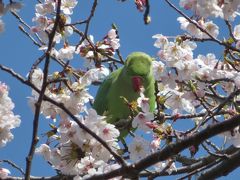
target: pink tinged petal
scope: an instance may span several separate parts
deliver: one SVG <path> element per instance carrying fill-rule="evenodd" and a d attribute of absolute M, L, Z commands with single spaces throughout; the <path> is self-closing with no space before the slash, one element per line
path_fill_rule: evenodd
<path fill-rule="evenodd" d="M 109 129 L 108 128 L 104 128 L 103 130 L 103 134 L 106 135 L 110 134 L 109 133 Z"/>

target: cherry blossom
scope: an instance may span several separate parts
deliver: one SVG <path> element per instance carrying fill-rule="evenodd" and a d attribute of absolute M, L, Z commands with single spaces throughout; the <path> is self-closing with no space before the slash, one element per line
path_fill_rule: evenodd
<path fill-rule="evenodd" d="M 191 9 L 197 16 L 201 16 L 205 18 L 207 18 L 210 16 L 215 17 L 219 17 L 223 18 L 227 20 L 234 20 L 234 19 L 236 16 L 236 11 L 238 10 L 240 3 L 238 0 L 228 1 L 210 0 L 180 0 L 180 6 L 188 10 Z"/>
<path fill-rule="evenodd" d="M 49 86 L 46 91 L 46 95 L 55 100 L 62 103 L 75 115 L 85 110 L 85 104 L 94 98 L 88 92 L 86 87 L 90 85 L 93 81 L 97 79 L 97 78 L 93 79 L 90 72 L 80 77 L 78 81 L 71 84 L 71 88 L 70 90 L 68 86 L 64 86 L 57 90 L 53 84 L 53 86 Z M 54 119 L 55 119 L 57 115 L 60 115 L 64 120 L 66 116 L 64 112 L 50 103 L 48 102 L 43 101 L 43 104 L 41 108 L 42 112 L 46 117 L 50 117 Z M 43 77 L 42 70 L 38 69 L 35 69 L 31 75 L 31 80 L 34 84 L 40 88 L 42 77 Z M 34 104 L 37 100 L 38 96 L 37 92 L 33 90 L 32 93 L 32 97 L 29 98 L 29 102 L 32 108 L 34 109 Z M 49 76 L 49 78 L 56 78 L 53 76 Z"/>
<path fill-rule="evenodd" d="M 77 5 L 78 1 L 76 0 L 64 0 L 62 1 L 61 10 L 62 10 L 64 14 L 71 15 L 73 12 L 74 7 Z"/>
<path fill-rule="evenodd" d="M 36 87 L 40 88 L 42 86 L 43 80 L 43 71 L 39 68 L 35 69 L 34 69 L 32 74 L 31 75 L 31 81 Z M 28 75 L 29 77 L 29 74 Z"/>
<path fill-rule="evenodd" d="M 102 67 L 96 68 L 92 68 L 88 71 L 87 72 L 85 75 L 85 77 L 87 77 L 90 81 L 90 83 L 101 81 L 103 81 L 110 73 L 109 69 L 102 65 L 100 66 Z"/>
<path fill-rule="evenodd" d="M 236 25 L 234 28 L 233 34 L 236 39 L 239 40 L 240 40 L 240 25 Z"/>
<path fill-rule="evenodd" d="M 128 149 L 130 153 L 130 159 L 133 161 L 137 161 L 145 157 L 149 154 L 149 142 L 144 139 L 141 137 L 138 136 L 134 138 L 131 144 L 129 144 Z"/>
<path fill-rule="evenodd" d="M 0 147 L 2 147 L 6 145 L 7 143 L 8 142 L 12 140 L 14 136 L 13 135 L 11 132 L 11 130 L 19 126 L 21 122 L 20 117 L 20 116 L 14 114 L 13 112 L 14 104 L 9 96 L 8 97 L 9 92 L 8 92 L 9 90 L 7 86 L 3 83 L 0 82 Z"/>
<path fill-rule="evenodd" d="M 7 179 L 8 175 L 11 174 L 9 170 L 5 168 L 0 168 L 0 178 L 3 179 Z"/>
<path fill-rule="evenodd" d="M 42 144 L 35 150 L 36 154 L 39 154 L 43 155 L 44 159 L 48 161 L 50 161 L 51 152 L 50 147 L 46 144 Z"/>
<path fill-rule="evenodd" d="M 150 123 L 151 125 L 151 120 L 155 119 L 154 118 L 154 114 L 150 112 L 139 112 L 137 116 L 133 119 L 132 126 L 135 128 L 139 128 L 145 131 L 146 132 L 150 131 L 151 130 L 148 125 Z"/>
<path fill-rule="evenodd" d="M 164 45 L 167 44 L 168 44 L 168 38 L 165 36 L 161 34 L 157 34 L 155 35 L 154 35 L 151 37 L 156 39 L 156 40 L 154 44 L 155 47 L 160 48 L 164 48 Z"/>
<path fill-rule="evenodd" d="M 56 8 L 56 1 L 50 0 L 45 0 L 45 2 L 43 3 L 36 4 L 35 9 L 36 13 L 34 19 L 33 17 L 33 21 L 34 23 L 35 21 L 36 25 L 31 27 L 31 31 L 38 34 L 41 39 L 42 42 L 45 42 L 46 45 L 48 41 L 48 33 L 46 32 L 50 32 L 53 27 L 55 17 L 52 16 L 52 15 Z M 72 9 L 76 6 L 77 2 L 77 1 L 64 0 L 62 3 L 61 9 L 63 10 L 63 14 L 61 14 L 60 18 L 60 22 L 61 26 L 58 26 L 58 31 L 55 33 L 54 40 L 56 43 L 60 43 L 64 38 L 69 36 L 72 35 L 73 31 L 72 27 L 63 25 L 71 23 L 71 19 L 69 15 L 73 14 L 72 13 Z M 68 58 L 72 59 L 72 55 L 69 56 L 68 49 L 66 53 L 65 46 L 60 52 L 60 58 L 64 58 Z M 39 50 L 43 50 L 46 48 L 42 48 Z M 65 56 L 67 52 L 67 57 L 65 57 Z"/>
<path fill-rule="evenodd" d="M 178 17 L 177 19 L 181 26 L 181 29 L 187 31 L 188 33 L 197 37 L 202 37 L 202 33 L 194 24 L 189 22 L 188 20 L 183 17 Z M 193 22 L 196 22 L 197 23 L 194 19 Z"/>
<path fill-rule="evenodd" d="M 115 54 L 115 50 L 117 50 L 120 46 L 119 39 L 117 34 L 116 29 L 110 29 L 106 36 L 100 41 L 96 41 L 98 42 L 94 43 L 94 37 L 91 35 L 90 35 L 88 40 L 85 39 L 79 47 L 77 48 L 76 53 L 78 53 L 83 57 L 84 57 L 90 61 L 96 57 L 98 58 L 96 59 L 106 59 L 108 55 L 109 56 L 113 56 Z M 94 44 L 94 49 L 92 47 Z M 95 49 L 95 51 L 93 50 Z"/>
<path fill-rule="evenodd" d="M 115 29 L 111 29 L 111 31 L 110 29 L 107 36 L 108 36 L 110 42 L 110 46 L 114 49 L 119 49 L 120 45 L 118 36 Z"/>
<path fill-rule="evenodd" d="M 104 120 L 100 125 L 99 129 L 100 127 L 99 133 L 100 137 L 101 137 L 105 140 L 107 141 L 117 139 L 120 134 L 118 130 L 116 129 L 114 125 L 106 123 Z"/>
<path fill-rule="evenodd" d="M 138 107 L 140 107 L 143 112 L 149 112 L 150 108 L 149 103 L 149 98 L 146 98 L 143 93 L 140 93 L 140 97 L 137 99 Z"/>
<path fill-rule="evenodd" d="M 66 46 L 62 48 L 58 51 L 58 56 L 56 57 L 63 60 L 65 59 L 69 60 L 73 59 L 73 56 L 75 52 L 75 47 L 73 46 Z"/>
<path fill-rule="evenodd" d="M 97 141 L 90 135 L 80 128 L 76 122 L 71 120 L 66 119 L 62 119 L 59 127 L 57 131 L 59 133 L 58 138 L 55 138 L 60 142 L 58 146 L 52 149 L 49 145 L 43 144 L 39 146 L 36 150 L 37 153 L 43 155 L 46 161 L 52 164 L 53 167 L 59 170 L 64 174 L 76 175 L 80 174 L 86 176 L 90 176 L 97 172 L 102 173 L 99 168 L 103 165 L 106 166 L 106 164 L 113 156 Z M 115 126 L 106 122 L 104 116 L 99 116 L 94 109 L 87 109 L 87 115 L 83 116 L 78 115 L 79 120 L 86 126 L 94 132 L 100 137 L 103 138 L 112 149 L 115 150 L 119 149 L 117 139 L 120 133 L 115 127 Z"/>
<path fill-rule="evenodd" d="M 165 67 L 164 63 L 163 63 L 160 61 L 154 61 L 152 62 L 153 68 L 153 73 L 155 80 L 160 80 L 162 76 L 165 69 Z"/>
<path fill-rule="evenodd" d="M 185 30 L 191 35 L 195 37 L 202 38 L 209 38 L 209 36 L 205 33 L 203 32 L 192 23 L 188 21 L 188 20 L 183 17 L 179 17 L 177 20 L 179 21 L 181 25 L 181 29 Z M 195 23 L 197 23 L 210 34 L 214 37 L 216 38 L 218 36 L 219 32 L 219 27 L 211 21 L 204 22 L 203 20 L 200 20 L 196 22 L 194 19 Z"/>
<path fill-rule="evenodd" d="M 53 13 L 55 9 L 55 5 L 54 1 L 50 0 L 52 1 L 45 1 L 44 3 L 40 4 L 36 4 L 35 7 L 36 13 L 41 14 L 39 15 L 44 15 L 48 14 Z"/>
<path fill-rule="evenodd" d="M 194 113 L 195 111 L 195 110 L 190 101 L 182 96 L 184 95 L 184 94 L 178 91 L 174 90 L 171 91 L 172 95 L 166 100 L 166 105 L 170 106 L 173 110 L 174 114 L 182 111 L 183 110 L 187 111 L 185 112 Z"/>
<path fill-rule="evenodd" d="M 166 63 L 167 66 L 172 67 L 176 67 L 180 66 L 177 64 L 184 62 L 182 61 L 187 61 L 193 59 L 193 53 L 192 51 L 196 48 L 196 44 L 194 42 L 188 41 L 183 41 L 182 43 L 174 42 L 170 42 L 163 47 L 164 48 L 160 50 L 158 54 L 159 54 L 159 58 Z"/>
<path fill-rule="evenodd" d="M 203 0 L 201 1 L 197 1 L 197 8 L 198 12 L 197 13 L 202 16 L 205 17 L 211 16 L 218 17 L 223 17 L 223 13 L 221 7 L 217 4 L 219 3 L 218 0 Z"/>

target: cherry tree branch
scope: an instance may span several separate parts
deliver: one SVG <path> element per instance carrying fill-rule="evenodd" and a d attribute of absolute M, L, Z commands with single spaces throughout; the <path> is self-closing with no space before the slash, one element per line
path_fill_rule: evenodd
<path fill-rule="evenodd" d="M 25 174 L 22 168 L 21 168 L 13 162 L 9 160 L 0 160 L 0 162 L 8 163 L 9 164 L 16 169 L 24 176 Z"/>
<path fill-rule="evenodd" d="M 198 180 L 211 179 L 215 179 L 222 176 L 226 176 L 235 169 L 239 167 L 240 165 L 240 150 L 239 150 L 232 155 L 227 157 L 229 158 L 224 161 L 223 161 L 217 165 L 205 172 L 201 174 Z"/>
<path fill-rule="evenodd" d="M 221 122 L 216 124 L 210 125 L 205 129 L 200 132 L 197 132 L 197 133 L 178 142 L 172 143 L 168 145 L 163 149 L 150 155 L 136 163 L 126 166 L 128 167 L 123 167 L 101 175 L 91 176 L 93 177 L 88 178 L 88 180 L 103 179 L 111 178 L 119 176 L 127 177 L 129 178 L 137 176 L 140 172 L 149 167 L 157 163 L 158 162 L 166 160 L 171 157 L 177 154 L 183 150 L 193 145 L 198 144 L 216 135 L 230 130 L 239 125 L 240 125 L 240 115 L 237 115 L 223 122 Z"/>
<path fill-rule="evenodd" d="M 32 160 L 35 152 L 36 146 L 38 142 L 38 134 L 39 118 L 41 111 L 41 106 L 47 85 L 47 81 L 48 73 L 50 62 L 50 56 L 57 27 L 59 23 L 60 18 L 60 14 L 61 0 L 59 0 L 57 4 L 56 20 L 55 20 L 53 28 L 50 34 L 49 33 L 49 37 L 48 50 L 47 48 L 45 63 L 43 71 L 44 75 L 43 76 L 43 81 L 42 85 L 37 102 L 35 104 L 35 110 L 33 124 L 32 140 L 29 152 L 27 157 L 26 158 L 26 163 L 25 178 L 26 180 L 30 180 L 30 176 L 31 170 Z"/>

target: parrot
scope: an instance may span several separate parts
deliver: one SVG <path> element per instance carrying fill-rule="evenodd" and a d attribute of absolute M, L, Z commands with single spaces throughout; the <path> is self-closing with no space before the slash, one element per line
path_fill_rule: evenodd
<path fill-rule="evenodd" d="M 144 96 L 149 98 L 149 111 L 153 113 L 155 106 L 155 88 L 154 84 L 155 82 L 152 70 L 152 58 L 148 54 L 141 52 L 134 52 L 127 56 L 127 57 L 123 67 L 119 68 L 108 75 L 102 83 L 99 88 L 94 101 L 93 107 L 99 115 L 103 115 L 107 117 L 107 122 L 116 125 L 120 132 L 120 138 L 126 136 L 132 128 L 131 124 L 125 127 L 123 126 L 118 128 L 117 124 L 126 124 L 125 120 L 132 114 L 130 109 L 124 100 L 125 99 L 129 102 L 137 101 L 137 99 L 140 95 L 141 89 L 144 88 Z M 118 123 L 123 120 L 124 123 Z"/>

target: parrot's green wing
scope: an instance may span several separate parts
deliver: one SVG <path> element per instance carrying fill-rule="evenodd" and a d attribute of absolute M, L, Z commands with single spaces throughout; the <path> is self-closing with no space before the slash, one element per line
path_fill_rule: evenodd
<path fill-rule="evenodd" d="M 93 107 L 97 112 L 98 114 L 102 115 L 108 111 L 108 96 L 107 96 L 112 85 L 112 84 L 117 78 L 121 70 L 121 68 L 119 68 L 119 69 L 111 73 L 103 82 L 99 88 L 94 102 Z"/>

